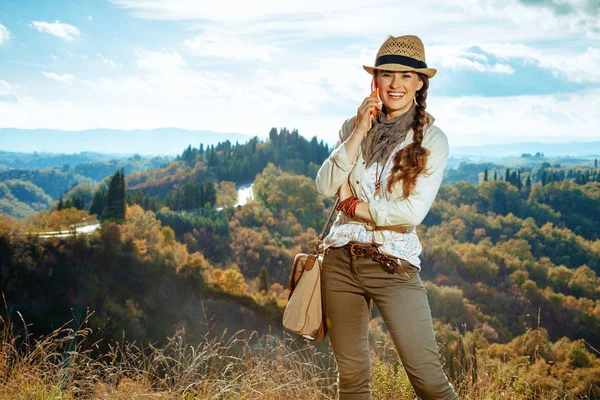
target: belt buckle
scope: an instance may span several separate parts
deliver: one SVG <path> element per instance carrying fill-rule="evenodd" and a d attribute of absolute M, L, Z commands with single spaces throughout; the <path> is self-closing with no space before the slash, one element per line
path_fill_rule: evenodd
<path fill-rule="evenodd" d="M 350 245 L 350 252 L 352 256 L 363 256 L 364 254 L 364 252 L 362 246 L 359 244 L 358 244 L 355 243 Z"/>

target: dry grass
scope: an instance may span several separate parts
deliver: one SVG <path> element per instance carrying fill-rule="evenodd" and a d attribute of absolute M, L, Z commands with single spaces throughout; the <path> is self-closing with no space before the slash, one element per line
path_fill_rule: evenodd
<path fill-rule="evenodd" d="M 335 374 L 333 358 L 329 352 L 322 352 L 313 346 L 287 336 L 282 339 L 268 334 L 262 337 L 242 331 L 229 336 L 225 333 L 220 336 L 207 335 L 197 344 L 186 343 L 184 332 L 177 332 L 162 349 L 152 346 L 139 347 L 133 343 L 112 343 L 104 354 L 96 355 L 99 351 L 99 343 L 89 343 L 92 331 L 83 324 L 77 331 L 63 327 L 35 341 L 24 328 L 17 332 L 12 322 L 0 319 L 0 399 L 222 399 L 335 399 Z M 579 393 L 576 397 L 563 388 L 561 383 L 548 378 L 541 359 L 532 364 L 527 359 L 496 361 L 481 352 L 459 356 L 450 361 L 455 363 L 453 382 L 462 399 L 484 400 L 491 399 L 555 399 L 588 398 Z M 386 341 L 377 341 L 372 349 L 374 399 L 414 399 L 414 393 L 392 346 Z"/>
<path fill-rule="evenodd" d="M 333 361 L 330 355 L 321 353 L 314 347 L 295 341 L 291 337 L 279 338 L 269 335 L 261 337 L 241 331 L 231 335 L 225 333 L 217 338 L 207 333 L 197 345 L 186 343 L 184 332 L 177 332 L 164 348 L 158 348 L 151 345 L 140 348 L 134 343 L 112 343 L 104 354 L 94 357 L 99 348 L 98 343 L 87 343 L 92 331 L 84 326 L 76 330 L 63 327 L 40 339 L 33 341 L 25 329 L 15 335 L 13 323 L 0 318 L 0 399 L 235 399 L 301 399 L 332 398 L 334 378 Z"/>

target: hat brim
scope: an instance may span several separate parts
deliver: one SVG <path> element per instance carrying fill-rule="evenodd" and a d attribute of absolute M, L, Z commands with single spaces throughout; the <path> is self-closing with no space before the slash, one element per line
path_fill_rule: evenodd
<path fill-rule="evenodd" d="M 399 64 L 383 64 L 376 67 L 367 66 L 363 65 L 363 67 L 369 74 L 373 75 L 375 69 L 382 70 L 403 72 L 410 71 L 421 73 L 430 78 L 431 78 L 436 74 L 437 70 L 433 68 L 415 68 Z"/>

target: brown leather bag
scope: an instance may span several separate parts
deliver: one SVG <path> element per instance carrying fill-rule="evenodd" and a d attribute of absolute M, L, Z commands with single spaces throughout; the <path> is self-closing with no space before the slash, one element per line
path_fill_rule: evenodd
<path fill-rule="evenodd" d="M 301 253 L 296 255 L 293 263 L 288 286 L 290 293 L 289 300 L 283 315 L 283 325 L 286 330 L 300 335 L 308 340 L 319 341 L 325 338 L 327 331 L 323 316 L 321 293 L 321 281 L 320 277 L 323 255 L 320 248 L 327 229 L 335 212 L 339 199 L 335 204 L 313 250 L 309 254 Z"/>

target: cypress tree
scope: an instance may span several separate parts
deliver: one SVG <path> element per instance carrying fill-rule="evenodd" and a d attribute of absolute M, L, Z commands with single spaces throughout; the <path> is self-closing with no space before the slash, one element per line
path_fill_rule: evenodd
<path fill-rule="evenodd" d="M 510 182 L 510 172 L 508 168 L 506 168 L 505 175 L 505 180 L 506 182 Z"/>
<path fill-rule="evenodd" d="M 104 209 L 102 213 L 103 219 L 110 220 L 120 223 L 124 222 L 125 218 L 126 203 L 125 198 L 124 175 L 124 170 L 122 169 L 116 172 L 111 178 L 106 196 Z"/>
<path fill-rule="evenodd" d="M 73 207 L 77 209 L 81 209 L 83 208 L 81 204 L 81 198 L 78 196 L 74 196 L 72 200 Z"/>
<path fill-rule="evenodd" d="M 513 185 L 517 187 L 519 186 L 518 183 L 518 179 L 517 174 L 514 170 L 510 175 L 509 178 L 509 182 Z"/>
<path fill-rule="evenodd" d="M 494 173 L 494 181 L 498 180 L 497 179 L 497 170 L 495 170 Z"/>
<path fill-rule="evenodd" d="M 484 172 L 483 182 L 484 180 L 484 182 L 488 181 L 488 169 L 486 168 Z"/>
<path fill-rule="evenodd" d="M 207 203 L 209 208 L 210 207 L 216 202 L 216 195 L 217 191 L 214 182 L 211 181 L 206 183 L 205 190 L 204 189 L 205 194 L 205 198 L 204 201 L 206 205 Z"/>
<path fill-rule="evenodd" d="M 198 203 L 197 207 L 200 208 L 204 207 L 207 201 L 206 198 L 206 185 L 204 182 L 199 185 L 198 190 Z"/>
<path fill-rule="evenodd" d="M 97 190 L 94 194 L 91 205 L 90 206 L 89 213 L 92 214 L 96 214 L 100 220 L 101 216 L 102 218 L 102 213 L 104 208 L 106 193 L 107 192 L 103 189 L 99 190 Z"/>
<path fill-rule="evenodd" d="M 542 186 L 545 186 L 547 183 L 547 175 L 546 171 L 543 171 L 542 178 Z"/>
<path fill-rule="evenodd" d="M 531 180 L 529 175 L 528 175 L 525 182 L 525 186 L 529 188 L 530 186 L 531 188 Z"/>
<path fill-rule="evenodd" d="M 259 291 L 265 290 L 263 291 L 268 292 L 270 287 L 269 283 L 268 272 L 265 266 L 262 266 L 260 270 L 260 282 Z"/>

